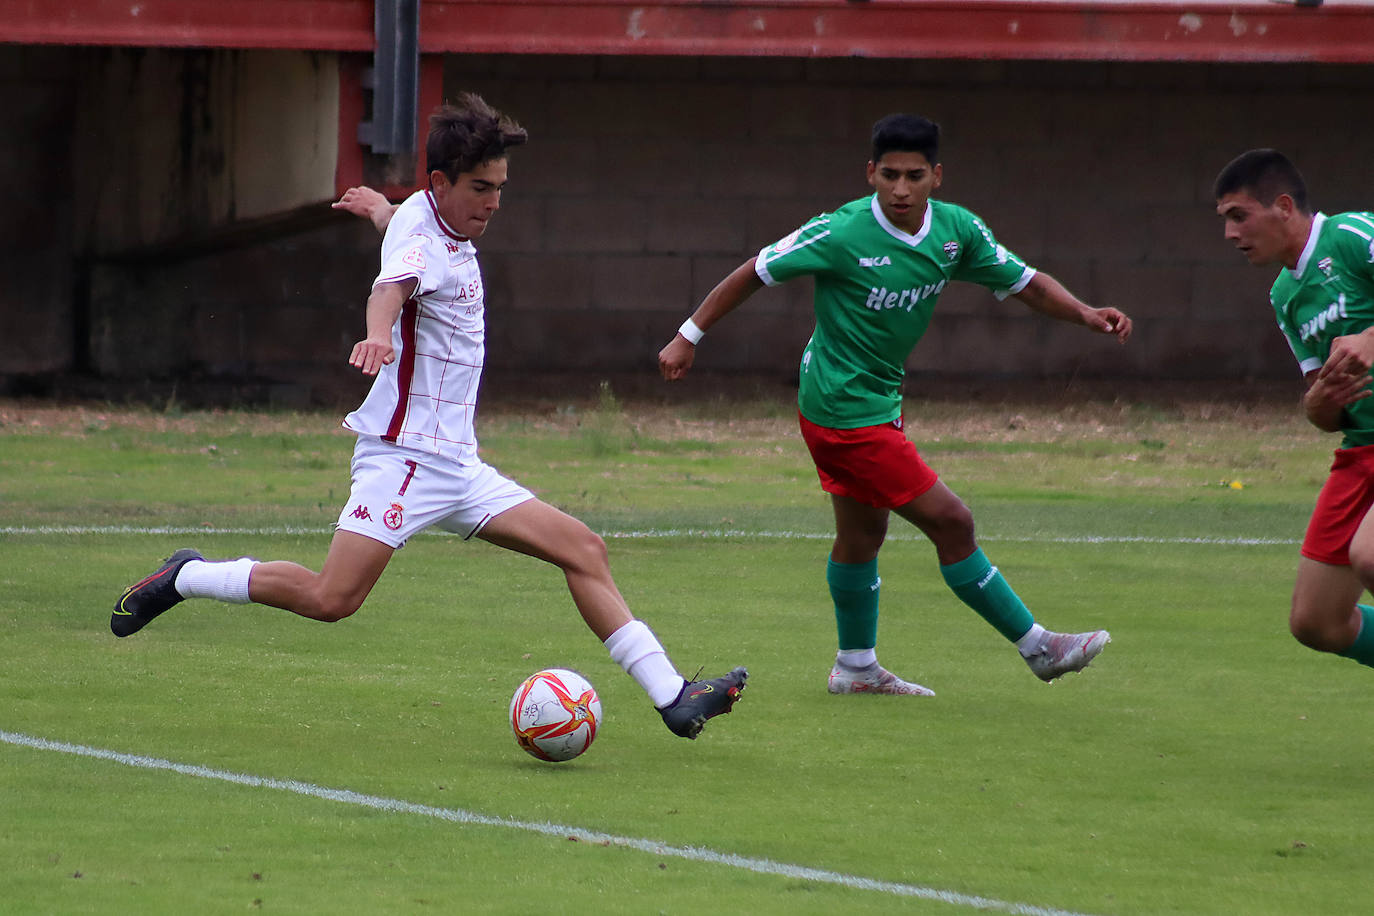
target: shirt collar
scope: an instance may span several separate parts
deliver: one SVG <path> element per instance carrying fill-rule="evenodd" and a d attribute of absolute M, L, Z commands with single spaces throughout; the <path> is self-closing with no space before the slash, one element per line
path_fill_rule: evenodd
<path fill-rule="evenodd" d="M 906 232 L 893 224 L 883 212 L 875 193 L 871 198 L 871 210 L 875 219 L 884 230 L 895 238 L 912 247 L 917 246 L 928 234 L 931 227 L 933 211 L 932 203 L 928 200 L 920 230 L 915 235 Z"/>
<path fill-rule="evenodd" d="M 1319 212 L 1314 216 L 1307 241 L 1299 260 L 1291 272 L 1296 279 L 1301 279 L 1308 263 L 1314 251 L 1324 223 L 1328 217 L 1323 213 Z"/>

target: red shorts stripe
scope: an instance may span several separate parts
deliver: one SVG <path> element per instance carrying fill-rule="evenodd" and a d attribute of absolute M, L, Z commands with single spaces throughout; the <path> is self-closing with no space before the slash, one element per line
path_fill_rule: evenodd
<path fill-rule="evenodd" d="M 1349 548 L 1357 529 L 1374 503 L 1374 445 L 1337 450 L 1329 476 L 1320 493 L 1306 532 L 1301 550 L 1302 556 L 1331 565 L 1350 565 Z"/>
<path fill-rule="evenodd" d="M 880 425 L 850 429 L 837 429 L 818 426 L 799 414 L 799 422 L 803 438 L 813 458 L 823 491 L 880 508 L 894 509 L 910 502 L 930 489 L 939 479 L 935 471 L 927 465 L 902 430 L 900 420 Z"/>

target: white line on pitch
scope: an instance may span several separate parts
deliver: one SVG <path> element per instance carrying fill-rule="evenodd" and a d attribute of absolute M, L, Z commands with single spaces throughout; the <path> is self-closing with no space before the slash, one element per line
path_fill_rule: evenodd
<path fill-rule="evenodd" d="M 0 740 L 12 745 L 110 761 L 127 766 L 153 770 L 165 770 L 182 775 L 252 787 L 280 790 L 318 799 L 403 814 L 423 816 L 463 824 L 514 829 L 548 836 L 577 839 L 592 844 L 615 846 L 697 862 L 715 864 L 765 874 L 899 896 L 933 900 L 952 905 L 1026 916 L 1084 916 L 1078 913 L 913 885 L 867 878 L 836 872 L 719 852 L 699 847 L 680 847 L 544 822 L 532 822 L 475 813 L 460 809 L 436 807 L 295 781 L 267 778 L 51 740 L 0 730 Z"/>
<path fill-rule="evenodd" d="M 0 535 L 164 535 L 187 536 L 206 535 L 255 536 L 322 535 L 332 533 L 333 527 L 258 527 L 164 526 L 11 526 L 0 528 Z M 1064 536 L 1041 535 L 1011 536 L 980 536 L 980 540 L 991 542 L 1082 544 L 1133 544 L 1243 546 L 1290 546 L 1300 543 L 1297 539 L 1231 536 L 1189 536 L 1173 537 L 1121 535 L 1086 535 Z M 778 540 L 833 540 L 833 532 L 817 532 L 766 530 L 684 528 L 670 529 L 605 530 L 602 537 L 630 539 L 677 538 L 721 539 L 728 538 L 750 538 Z M 921 540 L 921 534 L 890 534 L 888 540 Z M 455 536 L 439 530 L 424 533 L 440 536 Z"/>

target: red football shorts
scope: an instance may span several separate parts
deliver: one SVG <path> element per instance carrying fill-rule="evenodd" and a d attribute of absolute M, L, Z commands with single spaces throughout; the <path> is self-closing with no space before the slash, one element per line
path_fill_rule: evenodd
<path fill-rule="evenodd" d="M 1349 547 L 1358 527 L 1374 503 L 1374 445 L 1337 450 L 1329 476 L 1320 493 L 1308 526 L 1301 550 L 1304 557 L 1332 565 L 1350 565 Z"/>
<path fill-rule="evenodd" d="M 815 463 L 822 488 L 826 492 L 851 498 L 862 503 L 889 510 L 904 505 L 929 490 L 939 479 L 935 471 L 926 464 L 902 430 L 901 420 L 875 426 L 846 429 L 837 429 L 818 426 L 799 414 L 801 433 Z"/>

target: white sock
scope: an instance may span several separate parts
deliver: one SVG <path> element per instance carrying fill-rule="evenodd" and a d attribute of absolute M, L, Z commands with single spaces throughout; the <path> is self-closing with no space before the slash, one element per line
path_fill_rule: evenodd
<path fill-rule="evenodd" d="M 876 648 L 871 647 L 864 649 L 839 650 L 836 659 L 839 664 L 852 668 L 866 668 L 877 663 Z"/>
<path fill-rule="evenodd" d="M 645 690 L 655 707 L 663 708 L 676 700 L 686 682 L 673 666 L 660 643 L 645 623 L 636 618 L 615 631 L 604 643 L 613 661 L 617 663 Z"/>
<path fill-rule="evenodd" d="M 256 561 L 246 557 L 231 561 L 206 561 L 190 560 L 182 566 L 174 583 L 176 590 L 185 598 L 214 598 L 228 603 L 241 604 L 249 603 L 249 584 L 251 573 Z"/>
<path fill-rule="evenodd" d="M 1035 623 L 1015 644 L 1022 657 L 1028 657 L 1037 653 L 1042 648 L 1048 632 L 1042 625 Z"/>

